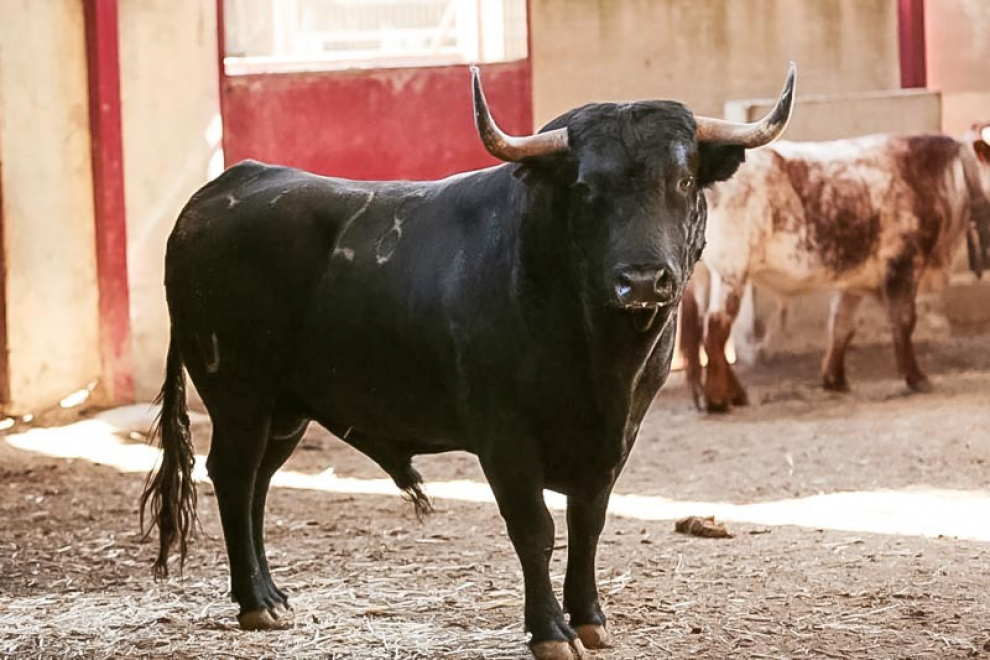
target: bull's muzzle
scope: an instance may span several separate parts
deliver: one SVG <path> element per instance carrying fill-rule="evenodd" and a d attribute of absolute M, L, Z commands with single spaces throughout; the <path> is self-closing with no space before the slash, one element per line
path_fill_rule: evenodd
<path fill-rule="evenodd" d="M 616 273 L 613 286 L 615 306 L 624 311 L 632 313 L 634 327 L 638 330 L 644 332 L 650 329 L 659 311 L 674 304 L 677 294 L 677 284 L 671 270 L 665 267 L 623 268 Z"/>

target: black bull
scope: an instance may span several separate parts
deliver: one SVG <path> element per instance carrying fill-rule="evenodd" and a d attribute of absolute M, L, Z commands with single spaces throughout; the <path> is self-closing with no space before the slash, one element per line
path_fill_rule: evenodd
<path fill-rule="evenodd" d="M 155 574 L 165 576 L 170 549 L 178 542 L 182 559 L 195 517 L 192 448 L 185 408 L 184 367 L 198 388 L 214 425 L 207 466 L 216 491 L 229 558 L 232 595 L 240 605 L 242 628 L 273 628 L 285 622 L 287 599 L 272 581 L 264 550 L 263 517 L 269 482 L 314 420 L 377 462 L 422 510 L 429 507 L 412 456 L 461 449 L 478 455 L 521 563 L 525 581 L 525 621 L 537 657 L 563 659 L 608 642 L 595 582 L 595 553 L 611 490 L 632 448 L 643 416 L 669 371 L 678 299 L 704 244 L 704 186 L 733 175 L 747 149 L 768 143 L 783 133 L 793 104 L 793 67 L 778 105 L 762 122 L 736 125 L 694 116 L 685 106 L 670 101 L 588 105 L 564 114 L 535 136 L 507 137 L 492 121 L 475 71 L 476 120 L 485 146 L 508 164 L 435 182 L 354 182 L 251 162 L 239 163 L 196 193 L 183 210 L 168 241 L 165 282 L 172 327 L 159 426 L 164 459 L 141 499 L 161 534 Z M 541 494 L 546 487 L 566 494 L 569 544 L 563 599 L 569 622 L 554 595 L 547 570 L 555 531 Z"/>

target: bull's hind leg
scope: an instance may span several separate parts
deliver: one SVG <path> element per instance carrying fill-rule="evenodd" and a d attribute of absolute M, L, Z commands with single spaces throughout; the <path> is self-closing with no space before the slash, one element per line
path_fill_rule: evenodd
<path fill-rule="evenodd" d="M 839 291 L 834 294 L 831 300 L 828 328 L 829 336 L 829 345 L 822 364 L 822 376 L 824 389 L 832 391 L 847 392 L 849 388 L 844 367 L 845 354 L 855 332 L 855 317 L 856 311 L 862 299 L 861 295 L 846 291 Z"/>
<path fill-rule="evenodd" d="M 271 597 L 263 575 L 256 548 L 252 517 L 254 495 L 259 469 L 266 453 L 271 417 L 272 402 L 270 398 L 226 392 L 203 395 L 214 426 L 212 443 L 207 462 L 207 469 L 214 486 L 219 507 L 230 569 L 231 595 L 240 607 L 239 622 L 242 629 L 265 629 L 279 627 L 277 601 Z"/>
<path fill-rule="evenodd" d="M 276 412 L 272 420 L 266 448 L 257 473 L 252 502 L 252 528 L 255 551 L 268 598 L 275 603 L 274 612 L 281 617 L 289 607 L 287 595 L 275 585 L 268 562 L 264 538 L 264 525 L 266 501 L 272 478 L 290 456 L 304 435 L 311 420 L 292 415 L 281 415 Z"/>
<path fill-rule="evenodd" d="M 883 293 L 892 330 L 895 357 L 899 373 L 904 378 L 910 390 L 925 392 L 932 390 L 932 385 L 918 365 L 912 342 L 912 336 L 916 321 L 915 298 L 917 291 L 919 277 L 910 260 L 904 259 L 890 263 L 883 289 Z"/>

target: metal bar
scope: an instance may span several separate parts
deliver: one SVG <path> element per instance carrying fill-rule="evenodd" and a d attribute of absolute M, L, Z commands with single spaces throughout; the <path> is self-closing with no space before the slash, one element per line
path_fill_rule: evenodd
<path fill-rule="evenodd" d="M 84 0 L 89 96 L 89 103 L 98 290 L 99 294 L 99 346 L 101 361 L 101 394 L 112 404 L 133 401 L 134 387 L 131 349 L 126 220 L 124 185 L 119 59 L 117 0 Z"/>

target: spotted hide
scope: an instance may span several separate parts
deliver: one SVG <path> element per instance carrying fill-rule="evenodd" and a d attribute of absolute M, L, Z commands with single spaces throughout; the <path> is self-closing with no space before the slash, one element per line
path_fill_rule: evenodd
<path fill-rule="evenodd" d="M 735 177 L 714 187 L 709 194 L 709 216 L 703 260 L 711 272 L 710 283 L 696 283 L 684 300 L 681 317 L 682 350 L 687 367 L 687 377 L 699 408 L 721 412 L 748 400 L 723 351 L 745 287 L 750 279 L 784 296 L 823 288 L 835 291 L 830 309 L 828 346 L 822 364 L 823 385 L 828 390 L 848 391 L 843 358 L 854 332 L 854 317 L 860 300 L 867 295 L 879 297 L 888 311 L 898 369 L 912 390 L 926 390 L 932 387 L 917 363 L 911 341 L 916 316 L 915 301 L 919 280 L 926 270 L 947 268 L 961 242 L 967 239 L 970 266 L 979 277 L 988 263 L 990 210 L 990 126 L 977 126 L 961 140 L 938 135 L 895 137 L 882 135 L 819 143 L 781 142 L 751 155 Z M 710 359 L 703 374 L 699 354 L 702 344 Z"/>

